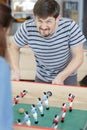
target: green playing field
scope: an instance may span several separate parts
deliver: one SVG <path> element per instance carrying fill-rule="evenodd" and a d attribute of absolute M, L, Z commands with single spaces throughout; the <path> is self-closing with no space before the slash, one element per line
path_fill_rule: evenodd
<path fill-rule="evenodd" d="M 63 130 L 79 130 L 84 127 L 84 126 L 87 121 L 87 111 L 85 110 L 81 110 L 73 109 L 73 111 L 71 112 L 68 111 L 68 109 L 66 114 L 64 123 L 60 122 L 58 126 L 58 128 L 62 129 Z M 50 107 L 49 111 L 48 109 L 47 111 L 44 105 L 44 117 L 41 117 L 40 114 L 39 110 L 37 108 L 38 117 L 38 121 L 39 121 L 37 125 L 36 123 L 35 125 L 34 120 L 32 116 L 30 117 L 31 121 L 31 125 L 34 126 L 38 126 L 46 128 L 51 128 L 52 126 L 52 122 L 54 118 L 54 117 L 57 113 L 59 115 L 61 112 L 61 108 L 54 107 Z M 20 109 L 18 108 L 24 108 L 25 111 L 28 111 L 29 114 L 31 110 L 31 105 L 27 104 L 23 104 L 19 103 L 13 106 L 14 118 L 14 124 L 18 123 L 17 122 L 17 119 L 21 119 L 22 122 L 24 119 L 24 114 L 19 114 L 18 110 Z"/>

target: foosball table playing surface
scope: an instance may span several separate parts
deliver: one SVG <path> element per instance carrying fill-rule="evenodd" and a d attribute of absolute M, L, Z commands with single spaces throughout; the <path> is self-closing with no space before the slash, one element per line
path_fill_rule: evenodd
<path fill-rule="evenodd" d="M 58 85 L 54 85 L 42 83 L 26 82 L 22 81 L 16 82 L 17 81 L 12 81 L 12 85 L 13 103 L 14 126 L 14 130 L 55 130 L 53 129 L 60 130 L 87 130 L 87 87 L 72 86 Z"/>

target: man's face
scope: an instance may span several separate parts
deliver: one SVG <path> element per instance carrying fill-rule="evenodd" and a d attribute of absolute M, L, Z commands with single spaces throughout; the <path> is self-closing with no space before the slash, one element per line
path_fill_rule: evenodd
<path fill-rule="evenodd" d="M 36 22 L 36 25 L 38 30 L 42 36 L 46 37 L 52 35 L 55 31 L 56 26 L 58 22 L 59 18 L 49 17 L 48 17 L 45 19 L 40 18 L 36 16 L 35 18 Z"/>

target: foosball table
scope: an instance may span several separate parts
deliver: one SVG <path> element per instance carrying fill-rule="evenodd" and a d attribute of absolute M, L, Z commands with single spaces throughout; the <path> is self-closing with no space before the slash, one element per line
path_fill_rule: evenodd
<path fill-rule="evenodd" d="M 55 85 L 42 83 L 28 82 L 21 81 L 15 82 L 17 81 L 12 81 L 12 88 L 13 100 L 13 104 L 14 124 L 14 130 L 55 130 L 53 129 L 60 130 L 87 130 L 87 88 L 85 87 L 75 86 Z"/>

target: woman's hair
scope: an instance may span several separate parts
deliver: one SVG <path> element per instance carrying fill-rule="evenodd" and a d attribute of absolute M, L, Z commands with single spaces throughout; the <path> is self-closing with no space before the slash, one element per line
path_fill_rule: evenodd
<path fill-rule="evenodd" d="M 0 56 L 1 56 L 5 57 L 6 49 L 7 49 L 6 38 L 5 32 L 7 28 L 8 29 L 9 28 L 13 20 L 12 16 L 11 15 L 11 8 L 3 3 L 0 3 Z"/>
<path fill-rule="evenodd" d="M 0 56 L 5 57 L 7 47 L 6 38 L 4 33 L 3 28 L 4 27 L 0 26 Z"/>
<path fill-rule="evenodd" d="M 35 3 L 33 11 L 35 17 L 36 16 L 37 16 L 41 18 L 46 18 L 50 16 L 51 18 L 51 16 L 55 18 L 57 18 L 59 15 L 60 11 L 60 7 L 57 1 L 53 0 L 37 0 L 37 2 Z"/>

